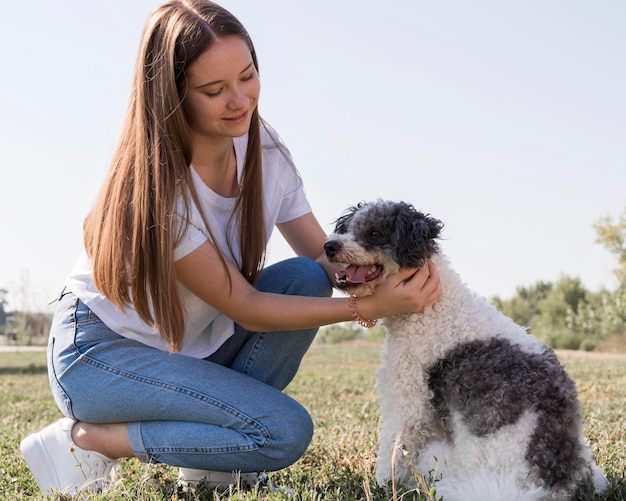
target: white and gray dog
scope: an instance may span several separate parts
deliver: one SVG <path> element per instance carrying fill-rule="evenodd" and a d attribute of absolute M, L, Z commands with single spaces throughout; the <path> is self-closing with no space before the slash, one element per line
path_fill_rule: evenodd
<path fill-rule="evenodd" d="M 603 492 L 608 485 L 602 471 L 595 463 L 583 436 L 583 424 L 575 385 L 559 362 L 554 352 L 483 299 L 475 296 L 452 269 L 436 241 L 444 225 L 405 202 L 379 201 L 354 206 L 337 220 L 335 230 L 324 247 L 331 262 L 346 264 L 337 275 L 337 287 L 352 295 L 361 296 L 372 294 L 376 285 L 401 268 L 422 267 L 428 259 L 435 263 L 441 282 L 442 295 L 436 304 L 420 313 L 397 315 L 383 319 L 387 332 L 376 382 L 382 417 L 376 475 L 381 486 L 391 480 L 408 488 L 416 486 L 416 473 L 435 480 L 437 492 L 445 501 L 570 499 L 588 491 Z"/>

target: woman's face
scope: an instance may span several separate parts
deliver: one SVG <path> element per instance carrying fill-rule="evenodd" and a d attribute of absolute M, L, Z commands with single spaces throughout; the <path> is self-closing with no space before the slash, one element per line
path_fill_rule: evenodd
<path fill-rule="evenodd" d="M 226 137 L 239 137 L 248 132 L 252 114 L 257 105 L 260 92 L 260 83 L 249 48 L 244 40 L 236 36 L 227 36 L 219 39 L 194 62 L 189 67 L 187 72 L 188 88 L 182 104 L 184 112 L 194 133 L 200 135 L 213 138 Z"/>

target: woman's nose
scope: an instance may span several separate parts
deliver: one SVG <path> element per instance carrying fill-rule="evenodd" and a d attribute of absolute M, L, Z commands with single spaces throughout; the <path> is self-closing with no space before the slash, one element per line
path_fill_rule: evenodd
<path fill-rule="evenodd" d="M 234 110 L 239 109 L 246 106 L 248 99 L 244 92 L 238 87 L 234 88 L 229 100 L 228 107 Z"/>

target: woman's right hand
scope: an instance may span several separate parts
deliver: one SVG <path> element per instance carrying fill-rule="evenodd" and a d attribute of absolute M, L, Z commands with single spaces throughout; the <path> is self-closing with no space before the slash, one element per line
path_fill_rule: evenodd
<path fill-rule="evenodd" d="M 439 276 L 436 267 L 432 261 L 428 261 L 425 265 L 419 269 L 414 268 L 402 269 L 397 273 L 389 276 L 386 281 L 376 287 L 374 293 L 370 296 L 362 298 L 357 301 L 357 308 L 360 315 L 364 318 L 369 319 L 380 318 L 391 315 L 403 313 L 415 313 L 423 311 L 427 307 L 432 306 L 441 297 L 441 288 Z"/>

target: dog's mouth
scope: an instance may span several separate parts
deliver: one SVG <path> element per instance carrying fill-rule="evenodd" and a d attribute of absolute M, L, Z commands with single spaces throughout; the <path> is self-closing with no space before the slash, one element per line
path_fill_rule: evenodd
<path fill-rule="evenodd" d="M 349 265 L 335 274 L 336 280 L 336 286 L 339 288 L 347 288 L 354 285 L 367 283 L 379 277 L 383 270 L 382 266 L 375 264 L 369 265 Z"/>

